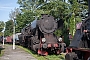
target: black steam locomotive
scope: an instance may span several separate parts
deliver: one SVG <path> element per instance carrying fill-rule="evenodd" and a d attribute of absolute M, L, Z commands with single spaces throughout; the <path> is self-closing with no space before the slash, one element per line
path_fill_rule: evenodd
<path fill-rule="evenodd" d="M 42 16 L 40 20 L 35 20 L 32 22 L 31 23 L 31 24 L 27 26 L 22 29 L 21 35 L 19 35 L 20 44 L 23 46 L 27 47 L 37 52 L 38 54 L 43 55 L 48 55 L 49 52 L 52 52 L 58 54 L 62 51 L 60 51 L 61 46 L 60 43 L 61 45 L 60 41 L 62 41 L 62 39 L 60 40 L 59 38 L 59 41 L 57 37 L 54 33 L 59 26 L 60 28 L 63 24 L 63 21 L 61 20 L 60 19 L 57 23 L 53 16 L 45 14 L 42 14 Z M 61 24 L 59 24 L 60 21 Z"/>
<path fill-rule="evenodd" d="M 65 57 L 66 57 L 66 60 L 90 60 L 90 15 L 89 17 L 85 19 L 85 20 L 80 23 L 77 24 L 77 28 L 73 39 L 68 48 L 67 49 L 67 53 Z"/>

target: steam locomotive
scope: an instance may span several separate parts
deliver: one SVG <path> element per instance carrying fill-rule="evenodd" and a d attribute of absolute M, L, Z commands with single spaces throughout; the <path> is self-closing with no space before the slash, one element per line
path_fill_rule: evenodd
<path fill-rule="evenodd" d="M 20 35 L 19 36 L 19 41 L 20 45 L 27 47 L 37 52 L 38 54 L 43 55 L 48 55 L 49 52 L 52 52 L 58 54 L 60 53 L 61 44 L 60 46 L 61 43 L 59 42 L 63 40 L 62 39 L 60 40 L 59 38 L 59 41 L 57 37 L 54 33 L 57 28 L 62 26 L 63 22 L 62 20 L 58 21 L 57 23 L 53 16 L 48 15 L 46 14 L 42 14 L 42 16 L 40 20 L 35 20 L 32 22 L 30 22 L 32 23 L 23 28 Z M 60 24 L 58 24 L 58 22 L 62 23 Z"/>
<path fill-rule="evenodd" d="M 32 23 L 22 29 L 21 34 L 22 35 L 19 35 L 20 46 L 21 45 L 27 47 L 35 51 L 40 55 L 49 55 L 47 54 L 52 52 L 58 54 L 62 51 L 60 51 L 61 45 L 60 41 L 62 41 L 62 39 L 57 38 L 57 37 L 54 33 L 56 30 L 57 29 L 61 27 L 62 27 L 63 23 L 63 21 L 62 20 L 56 21 L 53 16 L 45 14 L 42 14 L 42 16 L 40 20 L 35 20 L 32 22 L 30 22 Z"/>
<path fill-rule="evenodd" d="M 73 39 L 70 44 L 68 48 L 67 46 L 67 51 L 66 49 L 67 53 L 65 57 L 66 60 L 90 60 L 90 16 L 83 21 L 77 24 L 77 28 Z"/>

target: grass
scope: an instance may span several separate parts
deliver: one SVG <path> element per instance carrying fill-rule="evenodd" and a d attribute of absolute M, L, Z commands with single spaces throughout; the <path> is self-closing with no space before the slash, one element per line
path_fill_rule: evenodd
<path fill-rule="evenodd" d="M 0 58 L 4 53 L 4 48 L 0 48 Z"/>
<path fill-rule="evenodd" d="M 18 46 L 20 48 L 26 51 L 27 52 L 32 55 L 33 57 L 35 57 L 36 59 L 38 59 L 38 60 L 65 60 L 65 57 L 64 57 L 65 55 L 62 54 L 62 55 L 47 55 L 47 56 L 44 56 L 44 57 L 37 54 L 34 51 L 28 49 L 21 46 Z M 45 57 L 45 58 L 44 58 Z"/>
<path fill-rule="evenodd" d="M 2 49 L 1 51 L 0 58 L 4 53 L 4 51 Z"/>
<path fill-rule="evenodd" d="M 3 55 L 5 51 L 5 46 L 9 45 L 10 44 L 6 44 L 3 46 L 0 42 L 0 48 L 1 52 L 0 57 L 3 56 Z"/>

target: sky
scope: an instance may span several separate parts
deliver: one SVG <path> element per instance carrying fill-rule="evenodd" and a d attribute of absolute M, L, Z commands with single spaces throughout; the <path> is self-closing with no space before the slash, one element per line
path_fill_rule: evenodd
<path fill-rule="evenodd" d="M 9 19 L 9 14 L 11 11 L 12 9 L 14 12 L 14 9 L 19 7 L 19 3 L 18 5 L 17 2 L 19 0 L 0 0 L 0 21 L 4 21 L 5 22 L 9 20 L 10 18 Z"/>

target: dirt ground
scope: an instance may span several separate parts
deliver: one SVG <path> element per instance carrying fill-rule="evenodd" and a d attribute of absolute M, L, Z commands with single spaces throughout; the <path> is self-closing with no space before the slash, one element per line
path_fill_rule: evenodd
<path fill-rule="evenodd" d="M 4 53 L 2 57 L 0 57 L 0 60 L 37 60 L 37 59 L 33 57 L 33 56 L 19 48 L 18 46 L 14 46 L 17 48 L 14 50 L 12 49 L 12 45 L 6 45 L 4 46 L 5 50 L 4 48 Z M 0 45 L 1 45 L 1 44 L 0 43 Z"/>

